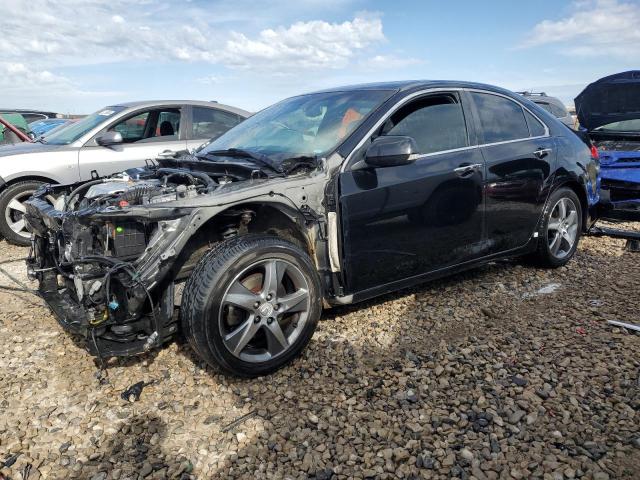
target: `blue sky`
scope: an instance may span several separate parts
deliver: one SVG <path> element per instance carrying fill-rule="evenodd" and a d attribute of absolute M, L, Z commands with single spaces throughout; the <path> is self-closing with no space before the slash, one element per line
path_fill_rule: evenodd
<path fill-rule="evenodd" d="M 530 4 L 500 0 L 491 2 L 457 1 L 276 0 L 259 2 L 244 0 L 197 0 L 181 2 L 142 0 L 4 0 L 0 26 L 4 40 L 0 47 L 0 106 L 50 109 L 66 113 L 88 113 L 104 105 L 131 100 L 182 98 L 216 100 L 255 111 L 286 96 L 336 85 L 399 79 L 456 79 L 492 83 L 512 89 L 541 89 L 568 102 L 587 84 L 605 75 L 640 67 L 640 1 L 625 0 L 538 1 Z"/>

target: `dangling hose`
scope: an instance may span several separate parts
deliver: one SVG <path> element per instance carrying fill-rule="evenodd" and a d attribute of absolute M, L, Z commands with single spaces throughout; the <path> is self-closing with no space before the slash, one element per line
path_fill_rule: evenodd
<path fill-rule="evenodd" d="M 101 178 L 100 180 L 94 180 L 83 184 L 77 187 L 73 190 L 70 193 L 66 198 L 63 208 L 63 211 L 67 211 L 67 209 L 73 198 L 81 191 L 87 188 L 104 182 Z"/>

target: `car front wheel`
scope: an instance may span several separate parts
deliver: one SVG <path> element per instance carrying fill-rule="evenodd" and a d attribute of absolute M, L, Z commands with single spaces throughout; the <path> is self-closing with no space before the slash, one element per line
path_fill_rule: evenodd
<path fill-rule="evenodd" d="M 186 338 L 197 353 L 212 366 L 221 368 L 225 372 L 244 377 L 254 377 L 270 373 L 282 367 L 298 355 L 310 341 L 321 313 L 321 288 L 317 272 L 308 255 L 296 245 L 276 237 L 261 235 L 247 235 L 228 240 L 220 244 L 203 257 L 187 281 L 181 308 L 181 321 Z"/>
<path fill-rule="evenodd" d="M 0 195 L 0 233 L 5 239 L 11 243 L 22 246 L 28 246 L 30 243 L 30 233 L 27 228 L 24 216 L 26 209 L 24 202 L 44 183 L 37 181 L 23 181 L 8 186 Z"/>

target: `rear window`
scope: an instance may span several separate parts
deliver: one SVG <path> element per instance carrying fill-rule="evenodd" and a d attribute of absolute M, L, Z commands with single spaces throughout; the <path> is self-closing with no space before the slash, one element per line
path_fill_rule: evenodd
<path fill-rule="evenodd" d="M 245 119 L 239 115 L 213 108 L 193 107 L 192 134 L 191 138 L 198 139 L 216 139 Z"/>
<path fill-rule="evenodd" d="M 568 116 L 568 114 L 567 110 L 563 107 L 558 105 L 552 104 L 550 104 L 551 112 L 555 117 L 562 118 Z"/>
<path fill-rule="evenodd" d="M 527 123 L 529 127 L 530 134 L 532 137 L 536 137 L 545 135 L 545 128 L 543 124 L 536 118 L 532 114 L 525 110 L 525 115 Z"/>
<path fill-rule="evenodd" d="M 494 143 L 519 139 L 529 138 L 529 129 L 526 122 L 523 109 L 520 105 L 515 102 L 504 97 L 491 94 L 473 92 L 471 94 L 477 107 L 481 126 L 484 139 L 484 143 Z"/>

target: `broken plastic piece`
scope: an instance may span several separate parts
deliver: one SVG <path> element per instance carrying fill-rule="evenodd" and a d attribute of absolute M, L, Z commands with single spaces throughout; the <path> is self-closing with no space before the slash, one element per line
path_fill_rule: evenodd
<path fill-rule="evenodd" d="M 145 343 L 143 349 L 145 352 L 150 350 L 156 343 L 158 336 L 158 332 L 154 331 L 148 338 Z"/>
<path fill-rule="evenodd" d="M 111 310 L 115 310 L 119 307 L 119 303 L 114 299 L 115 300 L 111 300 L 108 305 Z"/>
<path fill-rule="evenodd" d="M 122 392 L 121 397 L 124 400 L 128 401 L 132 403 L 139 400 L 143 389 L 147 385 L 144 381 L 140 381 L 130 386 L 129 388 Z"/>
<path fill-rule="evenodd" d="M 640 325 L 624 322 L 612 320 L 609 320 L 608 323 L 615 326 L 622 327 L 626 329 L 632 330 L 640 332 Z"/>
<path fill-rule="evenodd" d="M 3 463 L 3 468 L 6 467 L 11 467 L 16 461 L 20 455 L 20 453 L 16 453 L 8 457 Z"/>

